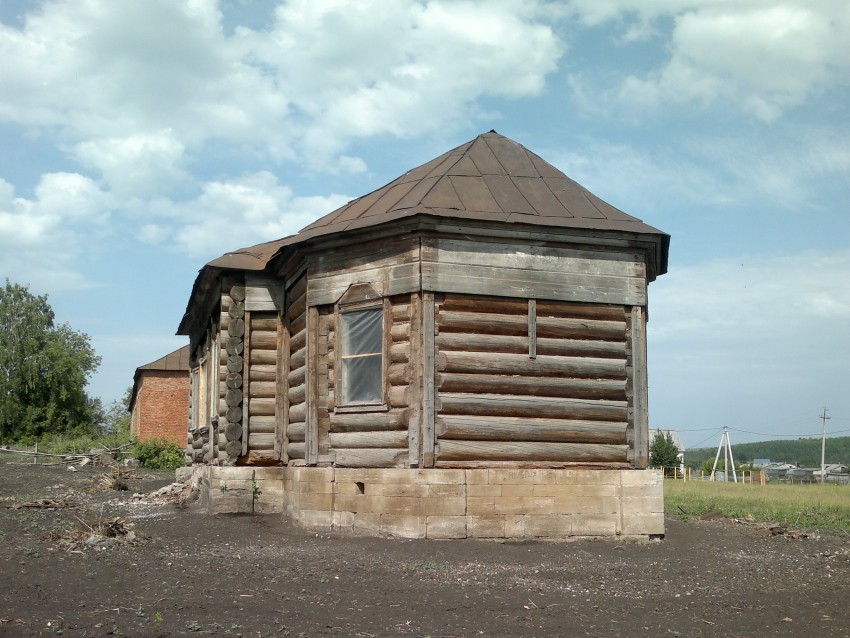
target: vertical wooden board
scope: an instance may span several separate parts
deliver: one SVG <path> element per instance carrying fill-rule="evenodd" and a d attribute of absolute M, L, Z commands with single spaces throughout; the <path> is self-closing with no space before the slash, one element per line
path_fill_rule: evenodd
<path fill-rule="evenodd" d="M 307 423 L 305 436 L 306 440 L 306 461 L 308 465 L 316 465 L 318 458 L 318 407 L 319 401 L 318 388 L 318 351 L 319 347 L 318 338 L 318 307 L 309 307 L 307 311 L 307 389 Z"/>
<path fill-rule="evenodd" d="M 408 426 L 408 460 L 410 467 L 418 467 L 420 460 L 420 442 L 422 386 L 423 377 L 422 372 L 422 305 L 419 293 L 412 293 L 411 298 L 410 318 L 411 326 L 411 333 L 409 357 L 410 366 L 413 371 L 411 382 L 411 401 Z"/>
<path fill-rule="evenodd" d="M 251 370 L 249 352 L 250 354 L 250 321 L 251 313 L 245 311 L 244 320 L 243 350 L 244 354 L 243 380 L 242 393 L 242 407 L 243 411 L 242 424 L 242 456 L 246 455 L 248 451 L 249 423 L 250 417 L 249 407 L 250 397 L 250 384 Z"/>
<path fill-rule="evenodd" d="M 286 407 L 287 380 L 288 370 L 285 364 L 286 340 L 282 317 L 278 314 L 277 332 L 276 365 L 277 371 L 275 397 L 276 403 L 275 426 L 275 452 L 276 458 L 285 460 L 284 455 L 283 434 L 285 430 L 284 418 Z"/>
<path fill-rule="evenodd" d="M 528 299 L 528 324 L 529 358 L 535 359 L 537 355 L 537 314 L 536 299 Z"/>
<path fill-rule="evenodd" d="M 647 467 L 649 461 L 648 438 L 648 387 L 645 319 L 642 307 L 634 306 L 631 311 L 631 345 L 633 365 L 633 405 L 634 461 L 635 467 L 642 469 Z"/>
<path fill-rule="evenodd" d="M 420 462 L 420 467 L 433 467 L 435 459 L 435 348 L 435 307 L 434 294 L 430 292 L 423 292 L 422 323 L 422 351 L 423 395 L 422 399 L 423 419 L 421 442 L 422 452 Z"/>

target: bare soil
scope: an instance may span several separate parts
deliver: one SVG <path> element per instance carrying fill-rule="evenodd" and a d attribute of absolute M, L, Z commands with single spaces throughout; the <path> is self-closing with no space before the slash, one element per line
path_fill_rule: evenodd
<path fill-rule="evenodd" d="M 0 636 L 435 636 L 653 636 L 850 636 L 850 537 L 802 533 L 724 519 L 685 522 L 669 519 L 665 540 L 642 542 L 586 540 L 559 542 L 412 541 L 310 533 L 290 525 L 278 516 L 211 516 L 168 502 L 131 498 L 133 492 L 149 493 L 172 482 L 171 472 L 134 471 L 127 480 L 129 491 L 110 490 L 99 467 L 70 472 L 64 465 L 41 466 L 0 459 Z M 113 533 L 101 540 L 94 531 Z"/>

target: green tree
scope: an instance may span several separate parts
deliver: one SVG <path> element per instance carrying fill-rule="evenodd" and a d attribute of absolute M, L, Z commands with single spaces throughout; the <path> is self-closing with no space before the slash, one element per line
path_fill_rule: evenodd
<path fill-rule="evenodd" d="M 32 295 L 25 286 L 10 283 L 8 279 L 0 290 L 0 440 L 30 440 L 49 432 L 86 433 L 94 431 L 96 403 L 87 396 L 85 389 L 88 378 L 99 366 L 100 360 L 91 346 L 89 335 L 75 331 L 67 324 L 54 325 L 54 313 L 45 296 Z"/>
<path fill-rule="evenodd" d="M 650 465 L 653 467 L 673 467 L 678 466 L 678 449 L 674 442 L 670 433 L 663 433 L 659 431 L 654 438 L 650 447 Z"/>

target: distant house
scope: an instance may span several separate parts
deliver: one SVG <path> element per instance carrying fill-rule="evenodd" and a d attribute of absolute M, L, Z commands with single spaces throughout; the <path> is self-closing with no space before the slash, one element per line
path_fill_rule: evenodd
<path fill-rule="evenodd" d="M 142 441 L 153 438 L 165 438 L 173 440 L 182 447 L 186 445 L 186 428 L 189 412 L 190 373 L 189 368 L 189 347 L 185 346 L 155 361 L 139 367 L 135 372 L 130 406 L 131 418 L 131 433 Z"/>
<path fill-rule="evenodd" d="M 679 459 L 679 463 L 682 468 L 684 467 L 684 460 L 685 448 L 677 431 L 666 429 L 648 429 L 648 442 L 650 447 L 655 438 L 659 433 L 665 436 L 669 434 L 674 444 L 678 450 L 677 458 Z"/>

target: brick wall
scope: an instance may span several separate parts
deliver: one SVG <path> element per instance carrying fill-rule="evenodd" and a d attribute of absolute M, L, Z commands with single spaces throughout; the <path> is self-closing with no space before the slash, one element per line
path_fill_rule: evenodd
<path fill-rule="evenodd" d="M 176 442 L 181 448 L 186 445 L 187 414 L 189 399 L 189 373 L 180 371 L 144 370 L 138 385 L 137 394 L 131 419 L 131 431 L 142 441 L 153 438 L 167 438 Z"/>

